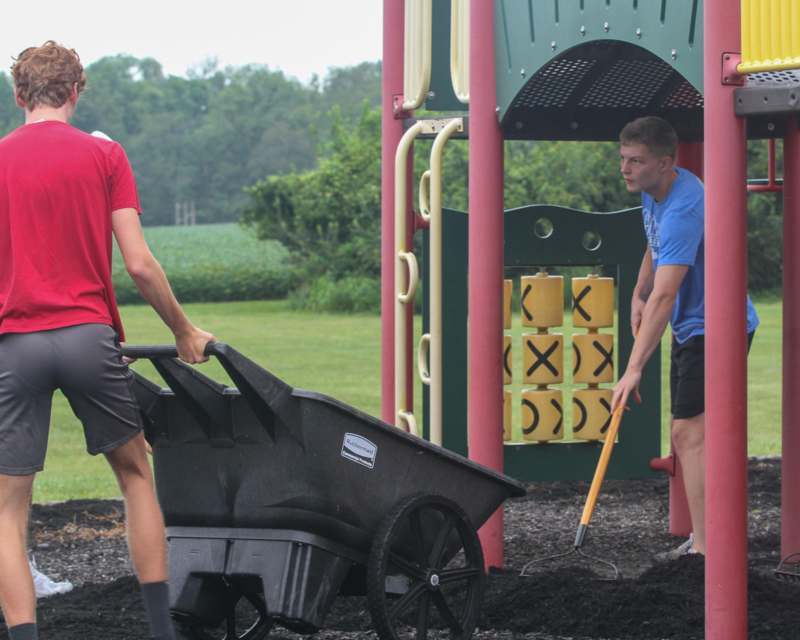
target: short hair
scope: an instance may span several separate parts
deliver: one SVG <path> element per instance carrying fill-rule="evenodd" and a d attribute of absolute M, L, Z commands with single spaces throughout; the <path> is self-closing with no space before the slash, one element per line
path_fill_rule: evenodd
<path fill-rule="evenodd" d="M 678 137 L 673 127 L 665 119 L 655 116 L 646 116 L 634 120 L 626 125 L 622 130 L 619 137 L 620 143 L 624 145 L 631 144 L 642 144 L 658 156 L 669 156 L 674 159 L 677 153 Z"/>
<path fill-rule="evenodd" d="M 77 52 L 73 49 L 69 49 L 49 39 L 41 46 L 27 48 L 20 53 L 11 69 L 15 87 L 21 100 L 29 110 L 42 105 L 57 108 L 63 106 L 69 98 L 73 85 L 77 84 L 78 95 L 85 89 L 86 77 Z"/>

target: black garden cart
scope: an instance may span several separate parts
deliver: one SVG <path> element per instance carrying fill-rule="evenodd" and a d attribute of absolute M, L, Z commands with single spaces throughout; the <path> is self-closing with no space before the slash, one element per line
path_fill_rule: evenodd
<path fill-rule="evenodd" d="M 267 637 L 274 623 L 299 633 L 311 633 L 323 627 L 325 616 L 337 595 L 367 595 L 372 621 L 381 639 L 396 640 L 408 631 L 413 638 L 427 638 L 429 628 L 439 628 L 452 639 L 469 639 L 479 615 L 485 567 L 476 530 L 508 497 L 524 495 L 522 484 L 321 394 L 294 389 L 226 344 L 214 343 L 207 351 L 218 359 L 237 388 L 224 386 L 176 359 L 175 346 L 125 347 L 126 356 L 150 359 L 169 388 L 164 388 L 135 373 L 134 389 L 153 451 L 158 496 L 164 513 L 169 544 L 171 609 L 183 635 L 190 640 L 255 640 Z"/>

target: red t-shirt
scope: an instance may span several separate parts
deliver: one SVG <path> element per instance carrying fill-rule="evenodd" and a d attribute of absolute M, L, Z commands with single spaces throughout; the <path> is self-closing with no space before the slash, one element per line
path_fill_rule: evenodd
<path fill-rule="evenodd" d="M 89 135 L 63 122 L 43 121 L 21 126 L 0 140 L 0 333 L 27 333 L 89 323 L 113 325 L 122 340 L 125 336 L 116 303 L 111 276 L 112 238 L 111 212 L 123 208 L 140 209 L 134 176 L 124 150 L 118 143 Z"/>

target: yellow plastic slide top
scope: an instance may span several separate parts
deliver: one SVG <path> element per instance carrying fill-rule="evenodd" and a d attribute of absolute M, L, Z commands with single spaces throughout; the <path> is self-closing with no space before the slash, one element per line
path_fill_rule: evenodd
<path fill-rule="evenodd" d="M 800 68 L 800 0 L 742 0 L 741 13 L 742 61 L 738 66 L 739 73 L 752 73 Z"/>

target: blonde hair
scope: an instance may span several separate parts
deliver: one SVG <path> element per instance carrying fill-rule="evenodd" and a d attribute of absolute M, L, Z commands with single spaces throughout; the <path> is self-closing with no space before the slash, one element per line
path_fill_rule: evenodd
<path fill-rule="evenodd" d="M 29 111 L 39 106 L 61 107 L 66 103 L 75 84 L 79 95 L 85 88 L 86 78 L 78 53 L 51 40 L 38 47 L 29 47 L 20 53 L 11 69 L 17 95 Z"/>

